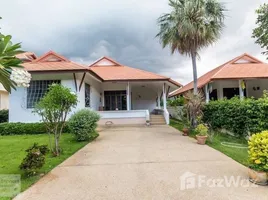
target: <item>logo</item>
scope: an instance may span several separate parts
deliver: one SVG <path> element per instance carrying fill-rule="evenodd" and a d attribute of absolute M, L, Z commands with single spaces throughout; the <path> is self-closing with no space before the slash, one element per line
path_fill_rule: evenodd
<path fill-rule="evenodd" d="M 204 175 L 198 175 L 191 172 L 187 171 L 179 177 L 180 181 L 180 190 L 185 190 L 196 189 L 205 187 L 214 188 L 218 188 L 241 187 L 258 187 L 257 185 L 250 182 L 247 178 L 239 176 L 225 176 L 214 178 L 210 178 Z"/>

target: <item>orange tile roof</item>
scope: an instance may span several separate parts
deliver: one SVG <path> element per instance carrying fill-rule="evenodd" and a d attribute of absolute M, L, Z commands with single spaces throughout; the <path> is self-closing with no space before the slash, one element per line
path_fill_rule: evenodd
<path fill-rule="evenodd" d="M 214 80 L 229 79 L 241 79 L 260 78 L 264 78 L 268 77 L 268 64 L 264 63 L 256 58 L 253 57 L 246 53 L 233 59 L 214 69 L 205 74 L 199 78 L 198 77 L 197 85 L 198 83 L 198 88 L 201 88 L 208 83 Z M 188 91 L 193 89 L 193 81 L 183 87 L 171 93 L 170 96 L 171 97 L 175 96 L 180 95 Z"/>
<path fill-rule="evenodd" d="M 89 70 L 94 74 L 95 74 L 100 77 L 104 81 L 138 81 L 138 80 L 142 81 L 151 80 L 151 81 L 156 80 L 168 81 L 173 84 L 179 87 L 183 86 L 179 83 L 167 77 L 150 72 L 139 69 L 133 68 L 126 66 L 124 66 L 117 62 L 109 58 L 105 57 L 103 57 L 89 66 Z M 100 65 L 97 63 L 105 59 L 106 59 L 111 62 L 111 65 Z"/>
<path fill-rule="evenodd" d="M 31 61 L 36 59 L 38 57 L 32 52 L 26 52 L 18 54 L 17 53 L 16 57 L 24 61 L 26 61 L 31 62 Z"/>
<path fill-rule="evenodd" d="M 70 61 L 66 58 L 50 50 L 49 52 L 31 62 L 24 63 L 22 64 L 28 72 L 46 72 L 69 71 L 83 71 L 88 72 L 95 76 L 102 81 L 122 81 L 151 80 L 168 81 L 174 85 L 181 87 L 181 84 L 167 77 L 159 75 L 149 72 L 142 70 L 124 66 L 108 57 L 103 57 L 98 60 L 92 64 L 88 67 Z"/>
<path fill-rule="evenodd" d="M 52 51 L 51 51 L 36 59 L 31 62 L 27 62 L 22 64 L 27 71 L 32 72 L 47 72 L 52 71 L 50 72 L 63 71 L 87 71 L 87 67 L 70 61 L 62 56 Z"/>

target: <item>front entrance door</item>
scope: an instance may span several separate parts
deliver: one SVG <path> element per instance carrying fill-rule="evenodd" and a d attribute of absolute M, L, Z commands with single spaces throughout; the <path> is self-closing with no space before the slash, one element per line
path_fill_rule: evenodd
<path fill-rule="evenodd" d="M 105 105 L 105 110 L 127 110 L 126 95 L 126 91 L 104 91 Z"/>

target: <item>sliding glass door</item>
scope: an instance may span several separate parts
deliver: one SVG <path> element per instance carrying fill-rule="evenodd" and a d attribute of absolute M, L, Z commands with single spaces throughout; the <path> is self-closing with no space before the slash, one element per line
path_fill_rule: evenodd
<path fill-rule="evenodd" d="M 126 93 L 126 91 L 106 91 L 104 92 L 105 104 L 105 110 L 127 110 Z"/>

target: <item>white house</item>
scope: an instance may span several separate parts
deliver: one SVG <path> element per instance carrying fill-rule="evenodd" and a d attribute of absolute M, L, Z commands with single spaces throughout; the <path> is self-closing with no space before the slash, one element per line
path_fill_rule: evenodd
<path fill-rule="evenodd" d="M 7 91 L 5 89 L 1 83 L 0 86 L 0 110 L 4 109 L 8 109 L 9 107 L 9 95 Z"/>
<path fill-rule="evenodd" d="M 181 87 L 180 84 L 167 77 L 159 75 L 149 72 L 125 66 L 107 57 L 103 57 L 98 60 L 89 66 L 86 66 L 72 62 L 64 57 L 51 51 L 38 58 L 32 53 L 27 52 L 27 59 L 24 59 L 23 67 L 32 75 L 32 80 L 29 88 L 18 88 L 10 93 L 9 122 L 36 122 L 40 121 L 39 116 L 32 113 L 32 110 L 36 102 L 40 100 L 48 90 L 48 86 L 53 83 L 59 83 L 69 88 L 78 95 L 79 103 L 74 111 L 84 108 L 88 108 L 98 112 L 101 116 L 100 124 L 145 124 L 147 120 L 156 120 L 155 123 L 161 123 L 161 116 L 165 123 L 169 124 L 169 114 L 166 108 L 166 100 L 169 93 Z M 159 107 L 161 99 L 163 103 L 163 107 Z M 160 114 L 156 117 L 154 114 Z"/>
<path fill-rule="evenodd" d="M 206 103 L 213 99 L 214 100 L 226 98 L 229 99 L 235 96 L 240 96 L 241 100 L 245 97 L 249 97 L 260 98 L 262 95 L 264 90 L 268 90 L 268 64 L 261 61 L 246 53 L 241 55 L 208 72 L 202 76 L 197 80 L 199 89 L 204 92 L 206 99 Z M 170 93 L 169 97 L 173 97 L 177 96 L 182 95 L 186 92 L 193 89 L 193 82 L 190 83 L 179 89 L 171 93 Z"/>

